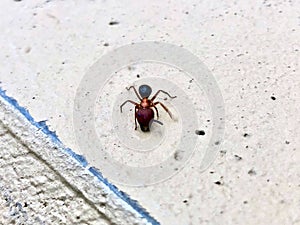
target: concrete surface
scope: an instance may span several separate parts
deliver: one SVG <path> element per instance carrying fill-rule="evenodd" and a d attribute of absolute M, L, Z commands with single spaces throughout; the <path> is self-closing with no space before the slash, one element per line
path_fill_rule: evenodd
<path fill-rule="evenodd" d="M 38 123 L 32 120 L 29 114 L 11 98 L 6 96 L 0 88 L 0 91 L 0 159 L 0 224 L 123 224 L 159 224 L 150 215 L 135 202 L 106 181 L 94 168 L 87 167 L 86 160 L 62 145 L 55 135 L 55 133 L 51 133 L 43 122 Z"/>
<path fill-rule="evenodd" d="M 117 2 L 109 1 L 15 1 L 3 0 L 0 4 L 2 10 L 0 24 L 2 32 L 0 41 L 1 51 L 1 86 L 22 105 L 26 107 L 37 121 L 47 120 L 50 129 L 54 130 L 65 145 L 73 149 L 76 153 L 85 155 L 85 152 L 78 148 L 73 128 L 72 114 L 75 95 L 78 85 L 90 66 L 104 54 L 122 45 L 147 40 L 154 40 L 171 43 L 184 47 L 199 57 L 212 72 L 222 92 L 226 108 L 225 122 L 226 126 L 224 141 L 220 146 L 220 155 L 211 167 L 203 173 L 199 173 L 199 162 L 197 157 L 192 158 L 183 170 L 169 180 L 155 185 L 137 188 L 124 185 L 117 186 L 135 199 L 163 224 L 300 224 L 300 199 L 299 106 L 300 102 L 299 53 L 300 45 L 299 18 L 300 2 L 296 1 L 172 1 L 165 2 L 155 1 L 148 3 L 141 1 Z M 209 124 L 204 123 L 198 128 L 207 131 Z M 114 94 L 123 90 L 111 90 Z"/>

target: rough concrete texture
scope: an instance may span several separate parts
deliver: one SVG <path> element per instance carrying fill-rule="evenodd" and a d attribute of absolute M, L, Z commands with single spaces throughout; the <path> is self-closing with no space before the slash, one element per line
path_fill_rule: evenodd
<path fill-rule="evenodd" d="M 220 155 L 206 173 L 199 173 L 199 161 L 194 157 L 180 173 L 163 183 L 140 188 L 117 185 L 123 190 L 139 202 L 157 219 L 163 224 L 177 225 L 188 224 L 255 224 L 259 225 L 272 224 L 300 224 L 300 144 L 299 93 L 300 87 L 299 68 L 300 48 L 299 15 L 300 1 L 271 0 L 239 1 L 193 0 L 159 1 L 74 1 L 18 1 L 2 0 L 0 4 L 2 11 L 0 25 L 2 33 L 0 42 L 1 50 L 0 59 L 2 71 L 0 75 L 1 86 L 12 96 L 28 109 L 37 121 L 47 120 L 52 130 L 56 131 L 63 143 L 79 154 L 86 154 L 77 146 L 73 128 L 72 114 L 75 92 L 86 71 L 93 62 L 109 51 L 125 44 L 147 40 L 153 40 L 171 43 L 188 49 L 200 58 L 213 73 L 222 92 L 226 107 L 226 128 L 224 141 L 220 146 Z M 198 128 L 206 131 L 206 121 Z M 111 94 L 122 91 L 121 89 L 111 89 Z M 131 70 L 132 75 L 136 76 L 135 70 Z M 189 84 L 181 84 L 185 87 Z"/>
<path fill-rule="evenodd" d="M 34 125 L 12 105 L 0 96 L 0 207 L 0 224 L 102 224 L 148 224 L 147 219 L 118 196 L 104 184 L 86 168 L 72 157 L 61 144 L 57 143 Z"/>

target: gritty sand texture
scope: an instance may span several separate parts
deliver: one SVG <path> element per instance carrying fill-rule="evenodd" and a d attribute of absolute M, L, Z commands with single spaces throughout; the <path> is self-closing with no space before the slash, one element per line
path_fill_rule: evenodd
<path fill-rule="evenodd" d="M 44 130 L 35 126 L 18 110 L 0 95 L 0 179 L 0 224 L 95 224 L 100 225 L 113 224 L 155 224 L 155 220 L 149 221 L 140 212 L 135 209 L 116 194 L 105 184 L 100 181 L 90 170 L 84 168 L 81 158 L 78 162 L 71 154 L 70 149 L 66 149 L 58 142 L 50 136 L 45 134 Z"/>

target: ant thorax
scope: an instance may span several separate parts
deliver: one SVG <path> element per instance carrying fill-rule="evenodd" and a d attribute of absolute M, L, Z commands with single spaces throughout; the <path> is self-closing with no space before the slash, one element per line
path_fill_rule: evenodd
<path fill-rule="evenodd" d="M 143 108 L 146 108 L 150 106 L 151 104 L 150 105 L 150 100 L 146 98 L 143 98 L 140 104 Z"/>

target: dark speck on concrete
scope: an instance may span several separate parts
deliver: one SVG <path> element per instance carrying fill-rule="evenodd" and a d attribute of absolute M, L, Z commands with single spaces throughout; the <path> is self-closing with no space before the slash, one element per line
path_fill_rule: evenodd
<path fill-rule="evenodd" d="M 222 150 L 220 151 L 221 155 L 222 156 L 226 155 L 227 151 L 226 150 Z"/>
<path fill-rule="evenodd" d="M 25 53 L 30 53 L 31 49 L 31 47 L 27 47 L 25 50 Z"/>
<path fill-rule="evenodd" d="M 109 43 L 104 43 L 105 48 L 106 47 L 109 46 Z"/>
<path fill-rule="evenodd" d="M 248 133 L 243 133 L 245 134 L 242 136 L 247 137 L 250 135 Z"/>
<path fill-rule="evenodd" d="M 205 131 L 201 130 L 197 130 L 196 129 L 195 134 L 200 135 L 205 135 Z"/>
<path fill-rule="evenodd" d="M 238 161 L 242 160 L 242 157 L 238 155 L 234 155 L 235 159 Z"/>
<path fill-rule="evenodd" d="M 126 68 L 130 71 L 134 70 L 134 67 L 129 65 L 129 66 Z"/>
<path fill-rule="evenodd" d="M 177 161 L 181 160 L 182 157 L 181 157 L 179 152 L 176 151 L 174 154 L 174 159 Z"/>
<path fill-rule="evenodd" d="M 276 100 L 276 97 L 272 96 L 271 97 L 272 100 Z"/>
<path fill-rule="evenodd" d="M 118 25 L 120 23 L 117 21 L 113 21 L 109 22 L 109 25 Z"/>
<path fill-rule="evenodd" d="M 221 181 L 215 181 L 217 182 L 213 182 L 218 185 L 222 185 Z"/>
<path fill-rule="evenodd" d="M 256 175 L 256 171 L 253 169 L 252 169 L 248 171 L 248 174 L 251 175 Z"/>

